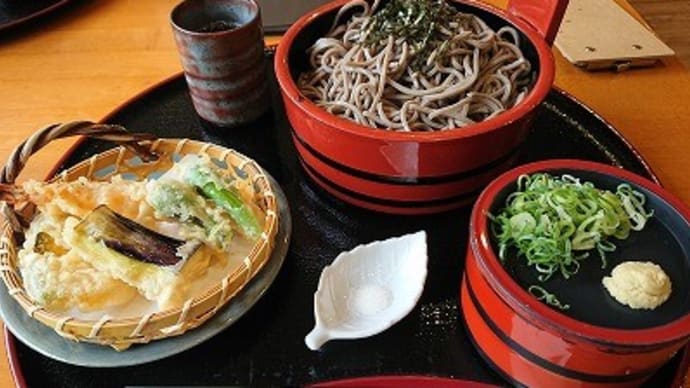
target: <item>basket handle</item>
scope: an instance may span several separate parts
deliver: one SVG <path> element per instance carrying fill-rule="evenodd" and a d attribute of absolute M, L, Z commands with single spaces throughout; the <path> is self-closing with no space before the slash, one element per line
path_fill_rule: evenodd
<path fill-rule="evenodd" d="M 110 124 L 100 124 L 87 121 L 77 121 L 61 124 L 52 124 L 38 131 L 15 148 L 5 165 L 0 172 L 0 184 L 14 184 L 15 180 L 28 161 L 29 157 L 53 140 L 66 137 L 81 135 L 96 139 L 110 141 L 127 148 L 136 154 L 143 160 L 147 162 L 156 160 L 157 156 L 145 147 L 141 146 L 138 142 L 144 140 L 153 140 L 157 136 L 146 133 L 130 133 L 123 126 Z"/>
<path fill-rule="evenodd" d="M 25 166 L 30 156 L 55 139 L 81 135 L 96 139 L 110 141 L 116 144 L 123 146 L 133 152 L 146 162 L 157 160 L 157 155 L 138 143 L 143 140 L 154 140 L 157 136 L 146 133 L 129 133 L 122 125 L 100 124 L 87 121 L 76 121 L 62 124 L 52 124 L 38 131 L 14 149 L 5 165 L 0 172 L 0 212 L 6 219 L 14 231 L 19 232 L 29 224 L 14 208 L 16 191 L 13 186 L 16 178 Z"/>

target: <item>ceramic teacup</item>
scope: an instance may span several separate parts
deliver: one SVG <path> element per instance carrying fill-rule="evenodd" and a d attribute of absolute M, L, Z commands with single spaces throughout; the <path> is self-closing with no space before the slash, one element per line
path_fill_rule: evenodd
<path fill-rule="evenodd" d="M 268 92 L 264 60 L 264 48 L 263 31 L 259 5 L 253 0 L 185 0 L 174 8 L 171 14 L 171 22 L 182 65 L 194 107 L 199 116 L 205 120 L 222 127 L 234 127 L 257 119 L 268 107 Z"/>

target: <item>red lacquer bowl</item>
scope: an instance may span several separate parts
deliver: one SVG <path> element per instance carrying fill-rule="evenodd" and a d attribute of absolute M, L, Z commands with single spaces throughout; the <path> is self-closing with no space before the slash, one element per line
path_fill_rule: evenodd
<path fill-rule="evenodd" d="M 289 120 L 293 129 L 293 139 L 306 172 L 316 183 L 335 196 L 352 204 L 379 211 L 401 214 L 433 213 L 458 207 L 474 200 L 483 187 L 500 173 L 508 169 L 516 158 L 518 149 L 526 136 L 536 108 L 544 100 L 552 85 L 554 77 L 554 64 L 550 46 L 567 4 L 567 0 L 512 0 L 506 12 L 473 0 L 452 3 L 461 11 L 478 15 L 494 29 L 510 24 L 519 31 L 521 48 L 533 67 L 534 83 L 531 90 L 523 101 L 507 111 L 491 119 L 467 127 L 430 133 L 407 133 L 373 129 L 330 114 L 305 97 L 296 86 L 297 76 L 308 68 L 306 49 L 328 31 L 338 9 L 349 0 L 338 0 L 325 5 L 302 17 L 289 29 L 281 40 L 276 53 L 275 70 Z"/>
<path fill-rule="evenodd" d="M 511 381 L 521 385 L 553 387 L 574 386 L 597 387 L 623 387 L 640 385 L 687 343 L 690 329 L 690 208 L 654 183 L 627 171 L 603 164 L 574 160 L 553 160 L 529 164 L 510 170 L 488 185 L 475 204 L 471 217 L 469 245 L 460 295 L 464 321 L 476 348 L 493 367 Z M 569 310 L 561 311 L 541 303 L 526 290 L 530 284 L 538 284 L 535 271 L 518 258 L 503 265 L 497 257 L 488 214 L 496 214 L 505 203 L 505 197 L 516 189 L 516 181 L 520 175 L 546 171 L 554 175 L 569 174 L 593 183 L 597 187 L 614 191 L 619 184 L 627 183 L 647 197 L 647 209 L 653 209 L 654 214 L 642 231 L 632 233 L 625 241 L 613 240 L 618 248 L 609 254 L 607 267 L 603 270 L 597 253 L 583 261 L 579 272 L 567 281 L 556 276 L 542 285 L 558 296 L 561 302 L 571 305 Z M 671 279 L 673 290 L 670 299 L 654 310 L 633 310 L 616 302 L 601 285 L 601 280 L 616 264 L 627 260 L 651 260 L 660 265 Z"/>

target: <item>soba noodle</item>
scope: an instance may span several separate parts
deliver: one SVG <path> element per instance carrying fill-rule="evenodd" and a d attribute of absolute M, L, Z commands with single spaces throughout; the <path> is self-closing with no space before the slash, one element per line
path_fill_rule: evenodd
<path fill-rule="evenodd" d="M 461 127 L 496 116 L 523 99 L 529 85 L 531 66 L 519 48 L 519 35 L 513 27 L 503 27 L 495 32 L 477 16 L 458 12 L 442 0 L 392 0 L 378 11 L 379 0 L 375 0 L 371 7 L 365 0 L 352 0 L 341 8 L 328 34 L 314 43 L 307 51 L 312 69 L 300 75 L 298 85 L 304 95 L 331 113 L 370 127 L 407 131 L 429 131 Z M 352 7 L 361 7 L 363 12 L 353 15 L 346 24 L 340 24 L 341 17 Z M 408 7 L 416 1 L 415 7 L 422 3 L 431 8 L 413 11 Z M 419 35 L 419 30 L 428 30 L 428 35 Z M 381 18 L 395 16 L 392 21 Z M 443 23 L 438 23 L 439 17 L 443 17 Z"/>

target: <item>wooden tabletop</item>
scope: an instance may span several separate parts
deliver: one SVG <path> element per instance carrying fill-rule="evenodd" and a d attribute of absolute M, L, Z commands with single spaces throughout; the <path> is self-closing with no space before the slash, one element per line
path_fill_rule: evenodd
<path fill-rule="evenodd" d="M 181 70 L 168 20 L 169 13 L 178 0 L 143 0 L 131 1 L 102 0 L 98 1 L 82 1 L 37 24 L 0 36 L 0 161 L 4 161 L 14 147 L 36 130 L 48 124 L 79 119 L 98 120 L 133 95 Z M 556 84 L 587 104 L 622 132 L 646 159 L 666 187 L 685 202 L 690 204 L 690 127 L 690 77 L 678 60 L 672 57 L 656 68 L 616 73 L 588 73 L 571 66 L 556 51 L 557 71 Z M 64 140 L 51 145 L 32 158 L 21 179 L 43 178 L 75 140 Z M 13 384 L 6 359 L 0 355 L 0 386 L 7 387 Z M 506 0 L 491 0 L 495 5 L 504 6 Z M 637 16 L 627 3 L 621 4 Z M 269 42 L 276 42 L 278 38 L 269 38 Z"/>

